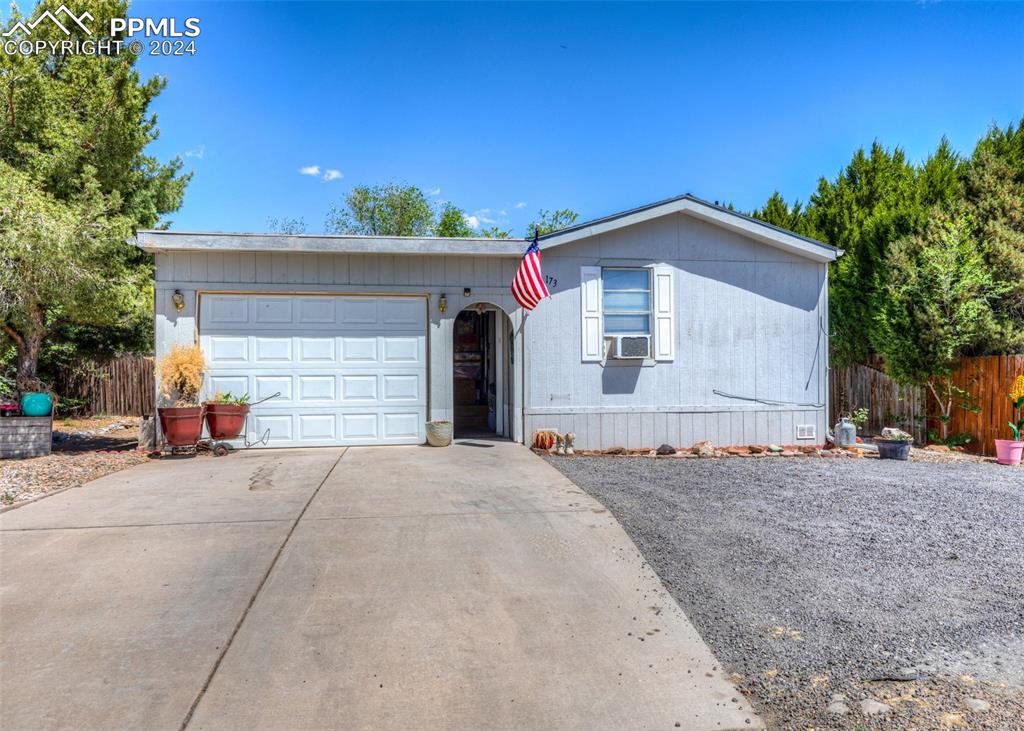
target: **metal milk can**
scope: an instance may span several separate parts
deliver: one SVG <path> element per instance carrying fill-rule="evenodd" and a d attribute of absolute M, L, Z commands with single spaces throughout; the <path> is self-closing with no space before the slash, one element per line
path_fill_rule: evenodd
<path fill-rule="evenodd" d="M 848 417 L 843 416 L 838 424 L 834 427 L 836 442 L 837 446 L 852 446 L 856 444 L 856 426 L 850 421 Z"/>

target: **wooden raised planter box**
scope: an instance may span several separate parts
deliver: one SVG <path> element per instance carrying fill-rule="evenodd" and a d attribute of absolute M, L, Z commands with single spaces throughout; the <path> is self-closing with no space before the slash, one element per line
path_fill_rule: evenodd
<path fill-rule="evenodd" d="M 51 451 L 52 437 L 52 415 L 43 417 L 8 417 L 0 418 L 0 458 L 25 458 L 49 455 Z"/>

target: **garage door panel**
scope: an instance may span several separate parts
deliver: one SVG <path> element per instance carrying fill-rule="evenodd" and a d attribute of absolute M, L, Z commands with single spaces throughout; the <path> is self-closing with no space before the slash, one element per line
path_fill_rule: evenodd
<path fill-rule="evenodd" d="M 366 412 L 362 413 L 341 413 L 340 418 L 341 432 L 340 436 L 342 440 L 352 442 L 364 441 L 373 442 L 378 440 L 378 414 L 374 412 Z"/>
<path fill-rule="evenodd" d="M 340 340 L 340 350 L 341 354 L 340 361 L 342 365 L 369 365 L 376 364 L 378 360 L 378 349 L 377 336 L 363 336 L 359 337 L 343 336 Z"/>
<path fill-rule="evenodd" d="M 258 375 L 253 378 L 254 384 L 253 402 L 271 398 L 276 393 L 280 394 L 267 402 L 276 408 L 293 399 L 293 378 L 289 375 Z"/>
<path fill-rule="evenodd" d="M 334 324 L 337 316 L 335 298 L 319 296 L 320 297 L 305 297 L 295 298 L 298 306 L 296 325 L 311 325 Z"/>
<path fill-rule="evenodd" d="M 378 324 L 378 299 L 369 297 L 344 297 L 338 299 L 337 303 L 339 324 L 343 326 L 374 326 Z"/>
<path fill-rule="evenodd" d="M 407 411 L 409 412 L 387 413 L 381 413 L 382 429 L 382 438 L 389 440 L 411 440 L 414 444 L 422 441 L 420 434 L 422 422 L 419 411 Z"/>
<path fill-rule="evenodd" d="M 319 401 L 333 403 L 335 399 L 336 383 L 336 377 L 332 375 L 298 375 L 298 401 L 303 402 Z"/>
<path fill-rule="evenodd" d="M 412 328 L 421 328 L 425 319 L 425 305 L 422 300 L 416 299 L 385 298 L 379 301 L 381 323 L 387 325 L 408 326 Z"/>
<path fill-rule="evenodd" d="M 293 359 L 292 337 L 253 337 L 253 364 L 270 363 L 290 363 Z"/>
<path fill-rule="evenodd" d="M 268 445 L 284 445 L 294 441 L 293 430 L 293 419 L 291 414 L 281 414 L 271 413 L 269 414 L 258 414 L 250 416 L 254 429 L 250 437 L 251 442 L 261 438 L 269 432 Z"/>
<path fill-rule="evenodd" d="M 250 320 L 248 298 L 243 296 L 218 296 L 204 300 L 203 316 L 208 324 L 220 326 L 235 326 L 247 324 Z"/>
<path fill-rule="evenodd" d="M 254 314 L 253 321 L 259 324 L 270 324 L 274 325 L 285 324 L 292 324 L 292 313 L 293 301 L 291 297 L 268 296 L 266 297 L 254 297 L 252 301 Z"/>
<path fill-rule="evenodd" d="M 209 366 L 246 364 L 249 360 L 249 338 L 242 336 L 214 336 L 210 338 L 208 346 L 204 349 Z"/>
<path fill-rule="evenodd" d="M 340 400 L 342 404 L 359 403 L 376 403 L 378 398 L 378 374 L 364 374 L 360 375 L 344 374 L 340 377 L 341 385 L 341 393 Z"/>
<path fill-rule="evenodd" d="M 381 362 L 386 364 L 400 363 L 405 364 L 420 362 L 420 338 L 412 336 L 381 336 Z"/>
<path fill-rule="evenodd" d="M 415 373 L 405 374 L 397 374 L 385 373 L 380 375 L 381 383 L 381 397 L 383 402 L 388 403 L 400 402 L 411 403 L 417 403 L 423 399 L 423 380 L 420 375 Z"/>
<path fill-rule="evenodd" d="M 230 393 L 236 396 L 247 394 L 250 392 L 249 379 L 247 375 L 235 375 L 223 374 L 221 375 L 213 375 L 207 378 L 209 396 L 219 393 L 224 394 Z"/>
<path fill-rule="evenodd" d="M 254 407 L 249 422 L 249 439 L 254 442 L 270 429 L 269 447 L 361 444 L 412 444 L 424 442 L 426 411 L 426 310 L 422 298 L 379 297 L 342 295 L 202 295 L 200 340 L 210 366 L 204 392 L 249 393 L 253 403 L 279 392 L 278 397 Z"/>
<path fill-rule="evenodd" d="M 332 337 L 300 337 L 296 339 L 298 344 L 297 353 L 297 361 L 302 364 L 314 364 L 319 365 L 336 362 L 336 339 Z"/>
<path fill-rule="evenodd" d="M 331 412 L 323 413 L 298 414 L 299 428 L 299 440 L 304 442 L 315 441 L 331 441 L 337 439 L 337 415 Z"/>

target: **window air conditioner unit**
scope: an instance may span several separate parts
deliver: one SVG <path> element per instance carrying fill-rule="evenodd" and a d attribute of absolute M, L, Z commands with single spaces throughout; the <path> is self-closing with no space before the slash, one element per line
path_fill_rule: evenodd
<path fill-rule="evenodd" d="M 617 335 L 611 337 L 611 357 L 615 359 L 645 359 L 651 357 L 651 339 L 649 335 Z"/>

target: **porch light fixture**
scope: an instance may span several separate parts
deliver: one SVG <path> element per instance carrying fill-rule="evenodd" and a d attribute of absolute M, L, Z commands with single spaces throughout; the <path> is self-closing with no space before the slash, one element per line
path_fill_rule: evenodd
<path fill-rule="evenodd" d="M 470 297 L 471 295 L 471 288 L 467 287 L 463 289 L 463 296 L 466 297 Z"/>
<path fill-rule="evenodd" d="M 446 294 L 442 293 L 439 298 L 438 303 L 438 309 L 441 314 L 445 313 L 447 309 L 447 301 Z"/>
<path fill-rule="evenodd" d="M 172 301 L 177 311 L 180 311 L 184 309 L 185 305 L 184 297 L 181 290 L 175 290 L 172 296 Z"/>

